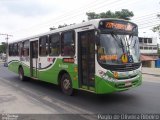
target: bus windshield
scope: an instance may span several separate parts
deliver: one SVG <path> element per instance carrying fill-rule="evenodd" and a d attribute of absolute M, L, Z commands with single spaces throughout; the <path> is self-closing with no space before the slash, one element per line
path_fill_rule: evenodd
<path fill-rule="evenodd" d="M 100 34 L 100 45 L 98 47 L 98 59 L 99 63 L 103 64 L 116 65 L 128 63 L 139 63 L 140 61 L 139 43 L 138 36 L 131 35 L 125 34 L 119 34 L 112 33 L 108 34 Z"/>

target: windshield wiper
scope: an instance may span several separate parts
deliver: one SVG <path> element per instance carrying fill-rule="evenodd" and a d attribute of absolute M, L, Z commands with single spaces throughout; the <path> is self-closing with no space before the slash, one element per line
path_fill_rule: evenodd
<path fill-rule="evenodd" d="M 124 47 L 124 45 L 121 38 L 118 37 L 116 33 L 112 32 L 111 33 L 111 34 L 114 39 L 118 44 L 119 47 L 122 48 L 123 54 L 125 52 Z M 120 40 L 120 45 L 119 43 Z M 117 41 L 117 39 L 118 39 L 118 40 Z"/>
<path fill-rule="evenodd" d="M 134 43 L 132 47 L 133 48 L 134 48 L 136 44 L 136 40 L 133 39 L 133 34 L 132 33 L 129 37 L 129 39 L 131 39 L 131 41 L 129 46 L 131 46 L 131 45 L 134 40 Z M 132 37 L 132 38 L 131 38 L 131 37 Z"/>

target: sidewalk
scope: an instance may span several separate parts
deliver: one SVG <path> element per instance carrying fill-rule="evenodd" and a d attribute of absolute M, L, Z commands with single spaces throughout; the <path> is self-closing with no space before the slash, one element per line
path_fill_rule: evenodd
<path fill-rule="evenodd" d="M 154 76 L 160 77 L 160 68 L 152 68 L 142 67 L 142 73 L 145 74 L 152 75 L 156 75 Z M 160 79 L 160 78 L 159 78 L 159 79 Z"/>
<path fill-rule="evenodd" d="M 0 59 L 0 63 L 4 63 L 4 60 Z"/>
<path fill-rule="evenodd" d="M 20 114 L 54 114 L 52 113 L 56 114 L 58 113 L 57 110 L 48 106 L 47 106 L 41 102 L 29 95 L 24 93 L 22 90 L 21 92 L 17 83 L 17 89 L 15 86 L 11 86 L 12 83 L 8 81 L 7 80 L 0 77 L 0 111 L 1 115 L 3 113 Z"/>

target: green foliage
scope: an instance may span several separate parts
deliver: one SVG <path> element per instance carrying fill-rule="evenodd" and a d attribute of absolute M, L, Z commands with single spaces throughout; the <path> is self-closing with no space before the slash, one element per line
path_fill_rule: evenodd
<path fill-rule="evenodd" d="M 158 25 L 154 27 L 152 29 L 153 32 L 160 32 L 160 25 Z M 157 16 L 160 20 L 160 14 L 159 14 Z"/>
<path fill-rule="evenodd" d="M 50 28 L 49 27 L 50 31 L 53 30 L 58 29 L 56 28 L 54 26 Z"/>
<path fill-rule="evenodd" d="M 99 18 L 98 14 L 97 14 L 94 12 L 89 12 L 91 13 L 86 13 L 86 16 L 87 14 L 89 21 L 91 19 L 95 19 Z"/>
<path fill-rule="evenodd" d="M 2 42 L 0 46 L 0 53 L 6 53 L 6 43 L 4 42 Z"/>
<path fill-rule="evenodd" d="M 134 16 L 134 15 L 132 11 L 128 11 L 127 9 L 123 9 L 120 11 L 116 11 L 115 13 L 115 17 L 122 19 L 129 20 L 131 19 L 129 18 Z"/>
<path fill-rule="evenodd" d="M 69 25 L 65 24 L 63 25 L 59 25 L 58 28 L 62 28 L 67 26 Z"/>
<path fill-rule="evenodd" d="M 98 14 L 94 12 L 89 12 L 85 14 L 88 16 L 88 20 L 102 18 L 117 18 L 122 19 L 129 20 L 131 19 L 129 18 L 134 16 L 133 12 L 128 10 L 129 9 L 122 9 L 121 11 L 111 12 L 110 10 L 106 12 L 103 12 Z"/>
<path fill-rule="evenodd" d="M 158 54 L 160 57 L 160 48 L 158 48 Z"/>
<path fill-rule="evenodd" d="M 159 26 L 153 27 L 152 31 L 155 32 L 160 31 L 160 25 L 157 25 Z"/>
<path fill-rule="evenodd" d="M 59 25 L 58 28 L 61 28 L 69 26 L 76 24 L 74 23 L 70 24 L 69 25 L 67 24 Z M 49 27 L 50 31 L 57 29 L 57 28 L 54 27 L 54 26 L 50 28 Z M 86 22 L 84 20 L 81 22 Z"/>
<path fill-rule="evenodd" d="M 157 53 L 160 59 L 160 44 L 158 44 L 157 46 L 158 50 L 157 48 Z"/>

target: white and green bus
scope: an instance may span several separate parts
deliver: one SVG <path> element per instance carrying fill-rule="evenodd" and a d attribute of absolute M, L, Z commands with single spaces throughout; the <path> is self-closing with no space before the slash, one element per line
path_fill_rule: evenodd
<path fill-rule="evenodd" d="M 131 22 L 123 20 L 117 19 L 96 19 L 90 21 L 75 25 L 68 26 L 63 28 L 56 29 L 52 31 L 42 34 L 26 38 L 15 42 L 9 43 L 8 68 L 12 71 L 19 74 L 19 79 L 24 80 L 27 78 L 31 78 L 55 84 L 60 86 L 63 92 L 68 95 L 72 95 L 76 89 L 79 90 L 83 90 L 91 92 L 98 94 L 103 94 L 115 92 L 120 91 L 124 91 L 141 85 L 142 81 L 141 65 L 139 47 L 138 33 L 138 29 L 137 25 Z"/>

